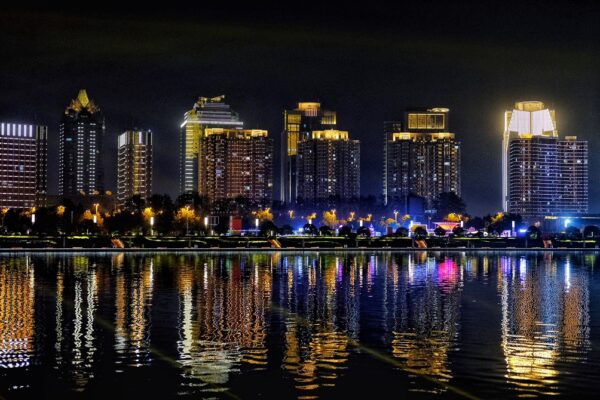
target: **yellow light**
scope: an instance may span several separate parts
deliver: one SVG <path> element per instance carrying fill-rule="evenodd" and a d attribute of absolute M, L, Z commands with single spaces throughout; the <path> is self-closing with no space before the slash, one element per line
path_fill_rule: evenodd
<path fill-rule="evenodd" d="M 348 135 L 348 131 L 343 131 L 332 129 L 328 130 L 318 131 L 312 131 L 312 139 L 331 140 L 342 140 L 347 141 L 349 136 Z"/>

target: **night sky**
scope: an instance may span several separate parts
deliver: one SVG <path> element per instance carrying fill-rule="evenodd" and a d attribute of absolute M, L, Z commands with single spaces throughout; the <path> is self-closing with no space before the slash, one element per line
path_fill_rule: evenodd
<path fill-rule="evenodd" d="M 541 100 L 556 111 L 560 135 L 576 135 L 590 142 L 590 211 L 600 212 L 597 201 L 600 197 L 600 162 L 596 156 L 600 150 L 600 11 L 597 5 L 585 3 L 507 2 L 455 5 L 420 1 L 408 7 L 399 3 L 394 7 L 370 5 L 348 6 L 295 3 L 284 7 L 275 3 L 238 5 L 224 1 L 208 7 L 201 1 L 169 11 L 144 7 L 125 9 L 4 10 L 0 15 L 0 121 L 35 122 L 48 125 L 50 132 L 49 161 L 49 191 L 57 193 L 58 127 L 61 114 L 80 88 L 85 88 L 105 114 L 107 127 L 106 148 L 107 189 L 116 187 L 116 136 L 131 125 L 155 131 L 154 191 L 177 195 L 179 124 L 198 96 L 226 95 L 226 101 L 241 115 L 246 127 L 268 129 L 276 143 L 275 182 L 279 186 L 279 142 L 284 110 L 299 101 L 319 100 L 325 108 L 338 111 L 338 126 L 362 141 L 362 194 L 380 195 L 382 168 L 382 121 L 398 119 L 405 107 L 448 107 L 451 111 L 451 129 L 462 142 L 462 192 L 470 213 L 481 215 L 501 208 L 501 142 L 504 111 L 520 100 Z"/>

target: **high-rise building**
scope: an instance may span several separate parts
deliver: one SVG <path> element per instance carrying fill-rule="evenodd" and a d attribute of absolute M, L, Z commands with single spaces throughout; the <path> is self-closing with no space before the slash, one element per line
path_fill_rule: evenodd
<path fill-rule="evenodd" d="M 47 187 L 47 127 L 38 125 L 1 122 L 0 127 L 0 208 L 21 208 L 42 207 L 46 205 Z"/>
<path fill-rule="evenodd" d="M 588 149 L 587 141 L 578 140 L 573 136 L 568 136 L 563 139 L 559 138 L 554 110 L 547 109 L 542 102 L 536 101 L 516 102 L 513 110 L 505 112 L 505 125 L 503 145 L 503 200 L 505 212 L 521 214 L 524 218 L 537 218 L 545 216 L 584 214 L 588 212 Z"/>
<path fill-rule="evenodd" d="M 461 184 L 460 143 L 455 139 L 455 134 L 449 132 L 449 110 L 445 108 L 407 110 L 404 115 L 404 122 L 400 123 L 396 121 L 384 123 L 385 147 L 384 157 L 386 162 L 384 170 L 384 203 L 404 202 L 411 194 L 425 198 L 427 207 L 432 208 L 440 194 L 446 192 L 453 192 L 460 197 L 461 191 Z"/>
<path fill-rule="evenodd" d="M 384 127 L 383 131 L 384 135 L 383 139 L 383 201 L 384 205 L 388 205 L 388 180 L 387 176 L 388 170 L 388 141 L 392 140 L 393 134 L 395 132 L 402 132 L 402 121 L 384 121 Z"/>
<path fill-rule="evenodd" d="M 129 130 L 118 136 L 118 171 L 117 198 L 118 206 L 122 207 L 126 201 L 136 195 L 140 196 L 142 200 L 146 200 L 152 195 L 152 167 L 153 143 L 152 132 L 148 130 Z"/>
<path fill-rule="evenodd" d="M 282 133 L 281 174 L 280 201 L 287 203 L 295 202 L 298 195 L 299 188 L 297 159 L 298 153 L 299 143 L 310 138 L 313 131 L 319 131 L 335 129 L 337 122 L 336 112 L 322 109 L 320 103 L 316 102 L 300 102 L 295 110 L 284 110 L 284 129 Z"/>
<path fill-rule="evenodd" d="M 199 161 L 199 192 L 207 197 L 211 202 L 242 197 L 247 199 L 255 205 L 264 206 L 270 206 L 272 201 L 273 181 L 273 143 L 266 130 L 254 129 L 206 128 L 199 142 L 199 151 L 202 156 Z"/>
<path fill-rule="evenodd" d="M 99 108 L 93 101 L 89 99 L 86 90 L 82 89 L 65 110 L 60 124 L 59 137 L 59 195 L 66 196 L 92 195 L 104 192 L 103 141 L 105 130 L 105 123 L 104 118 Z"/>
<path fill-rule="evenodd" d="M 180 193 L 187 193 L 195 191 L 200 191 L 199 184 L 199 161 L 203 157 L 200 146 L 200 139 L 204 137 L 206 129 L 214 128 L 235 129 L 243 129 L 243 123 L 240 119 L 237 113 L 233 112 L 230 107 L 224 101 L 225 95 L 212 98 L 200 97 L 191 110 L 185 113 L 183 122 L 180 127 Z"/>
<path fill-rule="evenodd" d="M 331 199 L 346 201 L 360 197 L 360 142 L 356 140 L 350 140 L 347 131 L 333 130 L 314 131 L 310 134 L 310 138 L 299 141 L 297 151 L 297 199 L 307 201 L 321 201 Z"/>

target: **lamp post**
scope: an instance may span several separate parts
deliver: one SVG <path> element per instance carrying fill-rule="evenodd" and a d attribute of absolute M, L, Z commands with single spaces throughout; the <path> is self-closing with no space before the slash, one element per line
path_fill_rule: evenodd
<path fill-rule="evenodd" d="M 398 215 L 398 211 L 396 210 L 394 210 L 394 217 L 396 224 L 398 221 L 397 217 Z"/>
<path fill-rule="evenodd" d="M 257 217 L 255 220 L 255 226 L 257 234 L 258 234 L 259 228 L 259 220 Z"/>
<path fill-rule="evenodd" d="M 185 210 L 186 208 L 186 214 L 185 212 L 186 220 L 186 236 L 189 236 L 189 205 L 186 205 Z"/>
<path fill-rule="evenodd" d="M 151 235 L 152 237 L 153 235 L 153 230 L 154 220 L 154 216 L 151 216 L 150 219 Z"/>

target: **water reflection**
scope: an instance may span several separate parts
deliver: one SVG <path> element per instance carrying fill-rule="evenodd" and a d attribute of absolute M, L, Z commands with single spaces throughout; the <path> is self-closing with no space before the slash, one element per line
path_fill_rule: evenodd
<path fill-rule="evenodd" d="M 240 256 L 228 258 L 214 258 L 208 259 L 197 257 L 191 261 L 186 257 L 180 257 L 175 265 L 179 298 L 179 323 L 180 339 L 177 346 L 184 376 L 197 382 L 185 382 L 186 386 L 198 385 L 209 391 L 222 391 L 227 389 L 226 383 L 231 373 L 238 372 L 241 364 L 249 364 L 255 367 L 266 366 L 267 350 L 265 343 L 266 327 L 265 315 L 271 302 L 271 265 L 269 257 L 256 256 L 249 259 Z"/>
<path fill-rule="evenodd" d="M 150 331 L 151 315 L 150 310 L 152 302 L 154 275 L 154 260 L 150 258 L 132 259 L 126 266 L 124 254 L 117 254 L 111 258 L 113 280 L 115 281 L 115 313 L 114 326 L 115 340 L 114 347 L 119 360 L 131 366 L 137 367 L 145 365 L 151 361 L 150 344 Z"/>
<path fill-rule="evenodd" d="M 460 289 L 462 282 L 462 267 L 457 260 L 450 258 L 437 259 L 420 253 L 413 258 L 411 254 L 404 265 L 399 265 L 400 271 L 407 271 L 403 279 L 399 280 L 395 289 L 393 339 L 391 343 L 393 356 L 400 360 L 403 367 L 420 375 L 425 375 L 442 382 L 448 382 L 452 377 L 452 371 L 449 359 L 449 353 L 455 344 L 459 328 Z M 414 390 L 438 392 L 444 388 L 439 384 L 426 389 L 420 387 Z M 400 264 L 405 260 L 399 259 Z"/>
<path fill-rule="evenodd" d="M 0 271 L 0 368 L 20 368 L 29 366 L 33 350 L 33 343 L 35 331 L 34 308 L 35 310 L 34 287 L 35 283 L 34 270 L 28 256 L 18 259 L 12 259 L 1 266 Z"/>
<path fill-rule="evenodd" d="M 560 267 L 555 257 L 549 254 L 542 258 L 533 258 L 524 256 L 517 258 L 502 257 L 499 281 L 502 309 L 502 347 L 506 358 L 507 372 L 506 377 L 518 390 L 528 394 L 536 394 L 549 395 L 558 394 L 556 388 L 559 382 L 558 361 L 583 362 L 589 347 L 589 273 L 583 268 L 573 270 L 570 256 L 561 259 Z"/>
<path fill-rule="evenodd" d="M 117 389 L 106 383 L 123 380 L 145 395 L 160 390 L 164 396 L 253 397 L 259 391 L 261 395 L 305 398 L 332 397 L 367 372 L 364 358 L 377 353 L 380 367 L 391 379 L 377 383 L 384 389 L 423 395 L 454 396 L 447 388 L 458 384 L 468 393 L 470 384 L 480 397 L 545 396 L 570 393 L 574 386 L 586 393 L 592 392 L 600 363 L 591 350 L 595 339 L 591 321 L 594 298 L 596 254 L 518 253 L 514 255 L 422 252 L 362 254 L 352 253 L 255 254 L 59 255 L 0 256 L 0 372 L 0 395 L 9 389 L 31 397 L 46 395 L 46 387 L 31 377 L 49 376 L 56 381 L 51 398 L 75 392 L 114 395 Z M 484 294 L 492 299 L 479 312 L 465 306 L 477 303 Z M 476 318 L 483 313 L 494 326 L 481 326 Z M 267 379 L 270 385 L 256 385 L 259 379 Z M 138 376 L 148 377 L 139 385 Z M 487 352 L 477 350 L 477 343 Z"/>
<path fill-rule="evenodd" d="M 349 355 L 348 350 L 349 340 L 358 338 L 359 325 L 358 302 L 359 285 L 358 272 L 369 268 L 369 266 L 348 258 L 332 256 L 324 256 L 319 258 L 307 257 L 286 258 L 279 272 L 286 277 L 280 281 L 278 304 L 283 307 L 283 316 L 285 320 L 283 369 L 293 377 L 296 389 L 306 392 L 301 397 L 308 398 L 315 396 L 311 393 L 322 386 L 329 387 L 334 386 L 339 372 L 345 368 Z"/>

